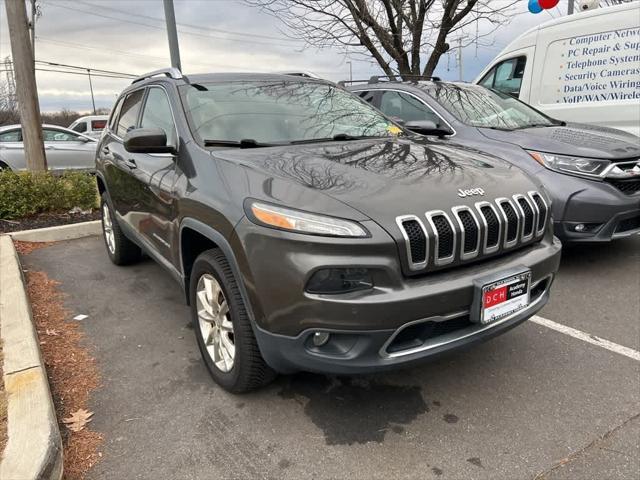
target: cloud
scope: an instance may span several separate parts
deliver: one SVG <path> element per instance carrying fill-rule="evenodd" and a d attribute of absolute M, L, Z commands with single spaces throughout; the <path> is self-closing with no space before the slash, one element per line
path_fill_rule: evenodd
<path fill-rule="evenodd" d="M 36 57 L 40 60 L 133 74 L 138 74 L 166 66 L 170 63 L 161 0 L 117 0 L 98 2 L 87 0 L 50 0 L 41 3 L 42 15 L 36 23 Z M 175 0 L 176 21 L 181 24 L 179 36 L 184 73 L 231 71 L 273 71 L 291 69 L 313 71 L 326 78 L 337 81 L 348 77 L 349 69 L 343 51 L 303 49 L 303 42 L 290 40 L 281 31 L 283 27 L 277 19 L 238 1 L 226 0 Z M 91 108 L 88 78 L 84 76 L 40 71 L 37 76 L 42 111 L 70 108 L 86 111 Z M 483 40 L 477 55 L 475 45 L 463 48 L 464 79 L 470 80 L 510 41 L 526 29 L 550 18 L 549 14 L 536 16 L 526 13 L 526 2 L 522 1 L 511 23 Z M 92 80 L 97 107 L 110 107 L 118 94 L 131 80 L 93 76 Z M 0 4 L 0 58 L 11 54 L 3 0 Z M 366 78 L 381 71 L 375 63 L 353 58 L 354 78 Z M 454 55 L 442 57 L 437 73 L 446 79 L 457 79 L 458 75 Z M 551 15 L 559 16 L 561 9 L 565 9 L 566 0 Z"/>

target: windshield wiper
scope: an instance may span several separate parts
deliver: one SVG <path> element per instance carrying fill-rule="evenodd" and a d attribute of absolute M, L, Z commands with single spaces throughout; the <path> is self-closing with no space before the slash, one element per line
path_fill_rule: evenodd
<path fill-rule="evenodd" d="M 209 147 L 224 146 L 242 148 L 254 148 L 276 146 L 275 144 L 264 143 L 258 142 L 253 139 L 241 139 L 240 141 L 228 140 L 218 140 L 204 139 L 204 147 Z"/>
<path fill-rule="evenodd" d="M 337 141 L 347 141 L 364 139 L 371 138 L 385 138 L 387 137 L 374 135 L 368 136 L 354 136 L 344 133 L 338 133 L 331 137 L 318 138 L 295 140 L 288 143 L 292 144 L 296 144 L 315 143 Z"/>
<path fill-rule="evenodd" d="M 544 123 L 531 123 L 533 124 L 529 124 L 521 126 L 515 127 L 514 130 L 518 130 L 532 128 L 543 128 L 555 126 L 557 125 L 552 124 Z"/>

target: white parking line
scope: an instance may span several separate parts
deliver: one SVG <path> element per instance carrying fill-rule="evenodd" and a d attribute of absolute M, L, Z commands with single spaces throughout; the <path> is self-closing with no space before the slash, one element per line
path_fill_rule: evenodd
<path fill-rule="evenodd" d="M 555 322 L 539 316 L 534 316 L 529 320 L 535 323 L 559 332 L 611 351 L 630 358 L 637 361 L 640 361 L 640 351 L 614 343 L 596 336 Z"/>

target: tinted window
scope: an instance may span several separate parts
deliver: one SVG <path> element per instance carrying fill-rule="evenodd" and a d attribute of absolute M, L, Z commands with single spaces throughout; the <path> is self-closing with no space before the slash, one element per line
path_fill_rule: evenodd
<path fill-rule="evenodd" d="M 72 129 L 73 130 L 80 133 L 84 133 L 86 130 L 86 122 L 83 121 L 75 125 Z"/>
<path fill-rule="evenodd" d="M 167 134 L 167 143 L 171 145 L 176 145 L 175 141 L 176 139 L 175 129 L 171 110 L 168 99 L 164 91 L 160 88 L 150 88 L 145 105 L 142 117 L 141 128 L 160 128 Z"/>
<path fill-rule="evenodd" d="M 0 142 L 21 142 L 22 140 L 21 129 L 14 129 L 16 130 L 5 131 L 7 132 L 0 133 Z"/>
<path fill-rule="evenodd" d="M 393 117 L 397 117 L 405 121 L 413 121 L 430 120 L 437 124 L 441 123 L 439 117 L 428 107 L 415 97 L 407 94 L 394 91 L 386 91 L 382 93 L 380 108 L 386 115 Z"/>
<path fill-rule="evenodd" d="M 123 102 L 122 98 L 120 98 L 112 110 L 108 125 L 109 125 L 109 129 L 114 132 L 115 132 L 117 123 L 118 116 Z"/>
<path fill-rule="evenodd" d="M 358 96 L 364 100 L 370 103 L 373 103 L 374 96 L 375 92 L 367 91 L 360 91 L 362 92 L 357 92 Z"/>
<path fill-rule="evenodd" d="M 143 90 L 137 90 L 127 96 L 122 105 L 117 126 L 116 133 L 121 138 L 129 131 L 136 128 L 136 123 L 142 100 L 143 94 Z"/>
<path fill-rule="evenodd" d="M 495 73 L 493 76 L 493 82 L 492 87 L 499 91 L 513 95 L 517 97 L 520 92 L 523 77 L 526 64 L 526 57 L 522 56 L 517 58 L 510 59 L 500 63 L 495 68 Z M 490 86 L 482 82 L 483 86 Z"/>
<path fill-rule="evenodd" d="M 70 141 L 78 141 L 79 137 L 69 132 L 52 129 L 43 128 L 43 140 L 46 142 L 54 142 L 59 141 L 57 142 Z"/>

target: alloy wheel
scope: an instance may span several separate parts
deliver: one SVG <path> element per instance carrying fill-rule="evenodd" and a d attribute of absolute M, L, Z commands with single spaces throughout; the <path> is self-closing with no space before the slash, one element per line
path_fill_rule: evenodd
<path fill-rule="evenodd" d="M 111 217 L 109 208 L 106 202 L 104 202 L 102 208 L 102 214 L 103 232 L 107 246 L 110 252 L 113 256 L 115 253 L 115 235 L 113 231 L 113 225 Z"/>
<path fill-rule="evenodd" d="M 228 372 L 234 367 L 235 353 L 234 328 L 229 315 L 229 306 L 219 283 L 211 274 L 203 274 L 198 281 L 196 291 L 197 312 L 201 335 L 208 353 L 216 367 L 223 372 Z"/>

